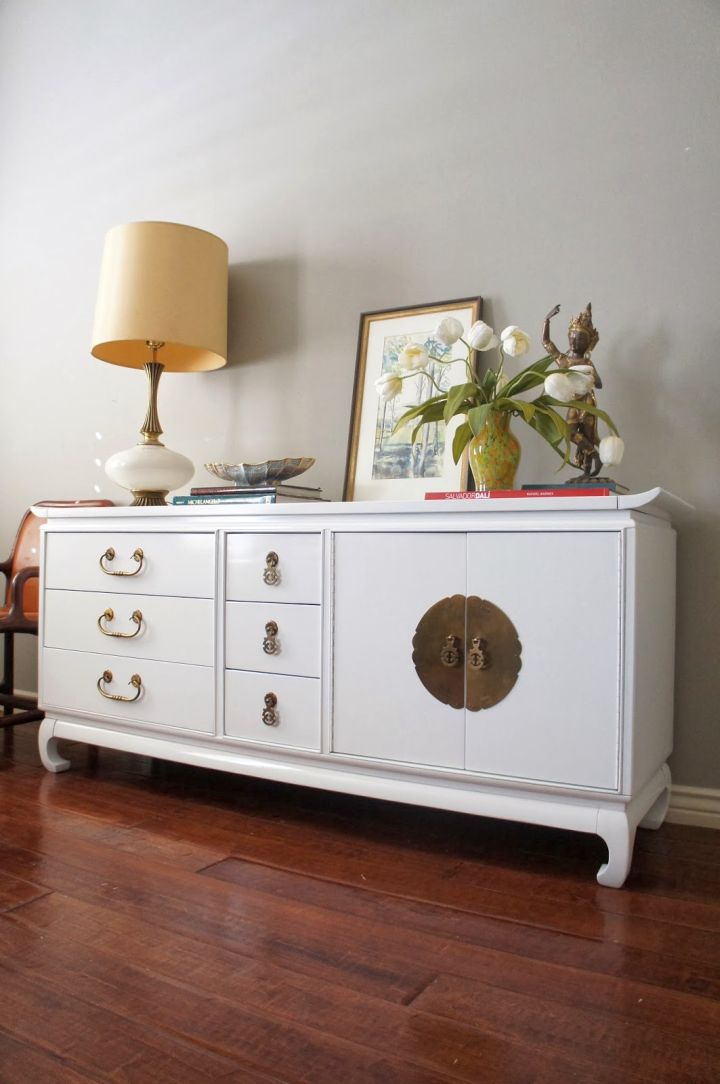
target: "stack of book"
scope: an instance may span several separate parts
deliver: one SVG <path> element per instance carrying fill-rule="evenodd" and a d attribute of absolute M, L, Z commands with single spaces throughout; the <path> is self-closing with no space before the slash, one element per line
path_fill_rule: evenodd
<path fill-rule="evenodd" d="M 457 500 L 510 499 L 604 497 L 627 491 L 626 487 L 614 482 L 609 481 L 602 484 L 591 483 L 586 485 L 579 481 L 577 485 L 546 486 L 540 485 L 527 485 L 520 489 L 506 489 L 475 491 L 426 492 L 425 500 Z"/>
<path fill-rule="evenodd" d="M 189 494 L 172 497 L 172 505 L 244 504 L 248 503 L 271 504 L 298 501 L 324 501 L 329 499 L 322 496 L 320 488 L 278 483 L 280 484 L 251 487 L 243 487 L 234 485 L 211 487 L 193 487 Z"/>

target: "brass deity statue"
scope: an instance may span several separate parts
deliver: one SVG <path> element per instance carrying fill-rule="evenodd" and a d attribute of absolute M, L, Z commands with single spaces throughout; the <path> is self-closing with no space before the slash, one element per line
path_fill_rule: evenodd
<path fill-rule="evenodd" d="M 542 339 L 544 347 L 562 369 L 578 368 L 592 379 L 592 383 L 586 392 L 572 397 L 579 405 L 569 409 L 566 416 L 570 429 L 570 440 L 576 446 L 574 465 L 581 469 L 585 479 L 598 475 L 602 465 L 598 449 L 599 442 L 597 417 L 582 408 L 582 402 L 596 406 L 594 388 L 602 388 L 602 382 L 590 355 L 599 340 L 599 334 L 592 321 L 591 302 L 585 309 L 570 321 L 568 332 L 568 353 L 561 353 L 550 338 L 550 320 L 561 310 L 558 304 L 547 315 L 543 326 Z"/>

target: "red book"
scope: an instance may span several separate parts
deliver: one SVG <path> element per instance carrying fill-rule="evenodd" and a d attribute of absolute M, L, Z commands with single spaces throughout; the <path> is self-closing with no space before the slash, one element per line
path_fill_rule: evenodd
<path fill-rule="evenodd" d="M 459 491 L 443 492 L 427 492 L 424 500 L 481 500 L 501 498 L 506 499 L 528 499 L 564 497 L 603 497 L 615 495 L 609 488 L 595 486 L 583 488 L 567 487 L 550 488 L 546 489 L 520 490 Z"/>

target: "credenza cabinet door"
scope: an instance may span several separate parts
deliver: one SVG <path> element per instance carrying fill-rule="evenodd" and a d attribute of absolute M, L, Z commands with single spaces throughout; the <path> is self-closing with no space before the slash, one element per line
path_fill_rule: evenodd
<path fill-rule="evenodd" d="M 422 765 L 453 768 L 531 783 L 614 790 L 619 784 L 621 627 L 621 536 L 619 532 L 491 531 L 465 534 L 351 533 L 335 535 L 335 592 L 333 718 L 333 750 L 337 753 Z M 478 710 L 452 708 L 435 698 L 422 684 L 413 664 L 413 638 L 419 621 L 431 606 L 452 595 L 481 598 L 503 611 L 516 630 L 522 648 L 520 670 L 510 692 L 491 707 Z M 485 647 L 491 670 L 504 664 L 490 634 Z M 479 632 L 468 627 L 462 665 L 467 666 L 470 636 Z"/>
<path fill-rule="evenodd" d="M 522 646 L 522 665 L 515 685 L 505 699 L 488 709 L 466 713 L 466 766 L 469 770 L 532 781 L 611 790 L 618 788 L 620 724 L 621 534 L 616 531 L 555 532 L 550 531 L 469 533 L 467 594 L 486 599 L 502 609 L 514 624 Z M 493 644 L 487 644 L 492 666 Z"/>
<path fill-rule="evenodd" d="M 424 765 L 462 768 L 464 763 L 465 713 L 436 700 L 422 685 L 413 667 L 413 636 L 423 613 L 440 599 L 465 592 L 466 541 L 465 534 L 387 532 L 381 533 L 337 533 L 334 540 L 335 561 L 333 721 L 333 752 Z"/>

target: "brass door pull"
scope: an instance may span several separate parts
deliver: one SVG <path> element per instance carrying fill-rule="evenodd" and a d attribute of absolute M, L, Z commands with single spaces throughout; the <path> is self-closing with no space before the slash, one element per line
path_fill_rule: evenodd
<path fill-rule="evenodd" d="M 135 610 L 131 615 L 130 620 L 136 624 L 136 629 L 131 632 L 126 632 L 112 631 L 104 627 L 103 622 L 111 622 L 114 618 L 114 611 L 109 606 L 98 619 L 97 624 L 101 632 L 107 636 L 117 638 L 132 638 L 136 636 L 141 632 L 143 617 L 141 610 Z"/>
<path fill-rule="evenodd" d="M 133 674 L 128 684 L 133 686 L 136 691 L 134 696 L 125 696 L 117 694 L 112 694 L 105 691 L 102 684 L 110 684 L 113 680 L 113 673 L 109 670 L 105 670 L 103 674 L 97 681 L 97 688 L 103 697 L 113 701 L 134 702 L 138 700 L 142 692 L 142 681 L 140 675 Z"/>
<path fill-rule="evenodd" d="M 280 644 L 277 639 L 278 629 L 278 624 L 274 621 L 269 621 L 265 626 L 265 637 L 262 644 L 264 653 L 271 655 L 278 654 L 280 650 Z"/>
<path fill-rule="evenodd" d="M 275 726 L 279 725 L 279 715 L 277 711 L 277 696 L 271 692 L 265 695 L 264 699 L 265 707 L 262 713 L 262 722 L 268 726 Z"/>
<path fill-rule="evenodd" d="M 108 548 L 99 560 L 99 564 L 103 572 L 109 575 L 116 576 L 137 576 L 143 567 L 144 555 L 142 548 L 136 548 L 132 555 L 132 559 L 138 563 L 137 569 L 131 571 L 121 570 L 114 570 L 105 566 L 104 561 L 112 562 L 117 554 L 112 546 Z"/>
<path fill-rule="evenodd" d="M 459 639 L 453 635 L 448 635 L 445 639 L 440 655 L 440 660 L 443 666 L 450 668 L 457 666 L 460 662 L 461 656 L 460 650 L 457 645 Z"/>
<path fill-rule="evenodd" d="M 263 575 L 263 580 L 266 585 L 274 586 L 280 583 L 281 576 L 278 568 L 279 562 L 279 557 L 276 552 L 272 551 L 266 555 L 266 563 Z"/>
<path fill-rule="evenodd" d="M 478 637 L 474 637 L 471 642 L 470 649 L 468 653 L 468 665 L 476 670 L 485 670 L 490 668 L 491 662 L 486 640 Z"/>

